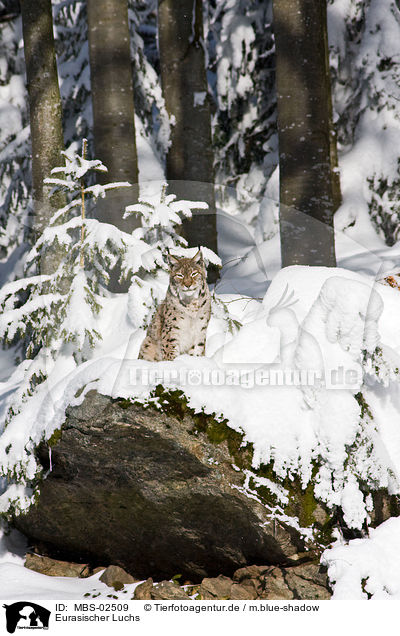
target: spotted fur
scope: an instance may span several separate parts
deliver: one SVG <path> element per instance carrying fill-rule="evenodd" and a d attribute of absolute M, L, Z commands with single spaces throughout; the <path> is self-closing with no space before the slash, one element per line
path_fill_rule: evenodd
<path fill-rule="evenodd" d="M 200 249 L 193 258 L 180 258 L 169 255 L 170 275 L 170 282 L 165 299 L 157 308 L 140 349 L 139 358 L 151 361 L 172 360 L 181 354 L 187 354 L 195 356 L 201 356 L 205 354 L 206 332 L 211 312 L 211 300 L 206 278 L 206 270 Z"/>

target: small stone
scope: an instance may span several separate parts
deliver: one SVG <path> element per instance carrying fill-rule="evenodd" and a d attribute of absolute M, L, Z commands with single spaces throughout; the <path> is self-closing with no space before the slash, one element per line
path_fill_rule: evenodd
<path fill-rule="evenodd" d="M 170 581 L 162 581 L 162 582 L 153 587 L 151 591 L 151 598 L 154 600 L 187 600 L 190 598 L 186 593 L 181 587 Z"/>
<path fill-rule="evenodd" d="M 118 566 L 112 565 L 106 568 L 106 569 L 100 577 L 99 580 L 106 584 L 107 586 L 112 587 L 116 590 L 120 590 L 126 584 L 130 584 L 135 583 L 135 579 L 122 568 Z"/>
<path fill-rule="evenodd" d="M 30 553 L 27 553 L 25 561 L 25 567 L 39 573 L 49 576 L 85 578 L 90 575 L 90 570 L 88 565 L 52 559 L 48 557 Z"/>
<path fill-rule="evenodd" d="M 217 599 L 222 600 L 230 598 L 231 588 L 233 583 L 232 579 L 222 575 L 215 578 L 204 578 L 199 588 L 199 592 L 201 600 L 208 600 Z"/>
<path fill-rule="evenodd" d="M 151 592 L 153 585 L 153 578 L 148 578 L 147 580 L 140 584 L 135 588 L 134 593 L 133 600 L 152 600 Z"/>

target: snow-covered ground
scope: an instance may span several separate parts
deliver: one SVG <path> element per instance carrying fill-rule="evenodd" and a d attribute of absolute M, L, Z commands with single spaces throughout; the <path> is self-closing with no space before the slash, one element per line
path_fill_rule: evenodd
<path fill-rule="evenodd" d="M 351 540 L 347 545 L 336 545 L 324 553 L 322 561 L 328 568 L 328 573 L 331 581 L 334 585 L 333 600 L 364 600 L 368 598 L 375 600 L 400 600 L 400 518 L 390 518 L 375 529 L 370 530 L 369 537 Z"/>
<path fill-rule="evenodd" d="M 355 474 L 395 493 L 400 491 L 400 438 L 398 423 L 399 385 L 394 369 L 400 366 L 400 333 L 397 328 L 397 317 L 400 311 L 400 292 L 378 281 L 395 259 L 392 249 L 361 258 L 361 251 L 356 251 L 354 259 L 361 273 L 348 269 L 293 267 L 282 270 L 274 276 L 262 298 L 250 298 L 235 294 L 218 295 L 208 330 L 206 358 L 182 356 L 174 362 L 151 363 L 136 360 L 144 331 L 135 327 L 135 306 L 128 295 L 113 295 L 103 300 L 104 310 L 96 327 L 104 337 L 95 348 L 89 361 L 77 366 L 60 358 L 47 383 L 43 384 L 30 404 L 30 418 L 14 418 L 2 435 L 1 454 L 3 466 L 20 461 L 28 475 L 33 476 L 36 466 L 23 450 L 38 442 L 44 431 L 47 438 L 63 423 L 66 405 L 80 402 L 88 389 L 95 388 L 104 394 L 146 400 L 156 384 L 182 388 L 193 408 L 221 414 L 254 445 L 254 465 L 272 462 L 277 476 L 299 475 L 305 487 L 311 477 L 312 462 L 318 460 L 321 464 L 314 493 L 329 505 L 341 505 L 348 524 L 359 529 L 367 517 L 372 502 L 361 494 Z M 92 590 L 106 594 L 108 589 L 97 579 L 58 581 L 22 569 L 22 561 L 3 541 L 0 575 L 8 578 L 6 598 L 21 598 L 31 584 L 41 590 L 42 598 L 77 598 Z M 334 548 L 325 556 L 338 591 L 334 598 L 361 598 L 358 553 L 352 544 Z M 377 344 L 381 346 L 385 362 L 380 367 L 381 383 L 374 375 L 368 385 L 363 384 L 369 366 L 362 362 L 361 350 L 373 352 Z M 0 505 L 6 510 L 10 498 L 31 496 L 29 490 L 20 485 L 13 486 L 0 497 Z M 1 387 L 3 410 L 20 379 L 20 368 Z M 354 396 L 361 390 L 372 411 L 373 422 L 361 422 L 359 405 Z M 375 553 L 379 548 L 378 533 L 362 540 L 363 549 Z M 382 588 L 396 595 L 396 569 L 388 573 L 391 583 L 386 586 L 384 568 Z M 221 300 L 233 320 L 241 321 L 242 327 L 232 334 L 229 330 Z M 348 568 L 333 567 L 345 549 L 347 562 L 354 563 L 354 573 L 350 576 Z M 393 523 L 385 532 L 385 542 L 397 541 L 397 526 Z M 370 574 L 361 578 L 374 577 L 374 563 L 381 562 L 378 556 L 368 560 Z M 277 518 L 285 518 L 279 504 L 273 512 Z M 84 391 L 79 398 L 74 397 L 82 386 Z M 334 372 L 343 369 L 340 379 Z M 347 250 L 347 265 L 352 263 Z M 287 493 L 282 491 L 282 504 Z"/>

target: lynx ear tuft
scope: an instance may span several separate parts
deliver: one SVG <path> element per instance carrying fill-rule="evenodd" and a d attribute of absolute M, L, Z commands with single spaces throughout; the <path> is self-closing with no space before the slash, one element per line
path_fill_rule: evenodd
<path fill-rule="evenodd" d="M 191 260 L 196 263 L 200 264 L 204 262 L 203 260 L 203 256 L 201 250 L 201 248 L 200 247 L 198 251 Z"/>
<path fill-rule="evenodd" d="M 168 253 L 167 256 L 167 262 L 168 264 L 171 268 L 179 263 L 182 257 L 178 257 Z"/>

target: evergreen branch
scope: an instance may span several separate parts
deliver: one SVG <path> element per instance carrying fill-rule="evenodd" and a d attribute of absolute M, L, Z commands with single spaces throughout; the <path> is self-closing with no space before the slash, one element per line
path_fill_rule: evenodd
<path fill-rule="evenodd" d="M 63 299 L 63 295 L 56 293 L 51 293 L 36 297 L 28 301 L 21 307 L 7 310 L 0 315 L 0 337 L 4 337 L 4 335 L 9 333 L 11 325 L 13 327 L 12 334 L 13 335 L 18 331 L 25 334 L 27 323 L 31 316 L 41 310 L 46 310 L 49 314 L 53 307 L 59 304 Z"/>
<path fill-rule="evenodd" d="M 26 290 L 32 286 L 36 287 L 41 286 L 52 278 L 50 275 L 37 275 L 31 277 L 18 280 L 8 283 L 3 286 L 0 291 L 0 304 L 4 303 L 8 298 L 12 296 L 20 293 Z M 17 302 L 17 297 L 14 301 Z"/>

